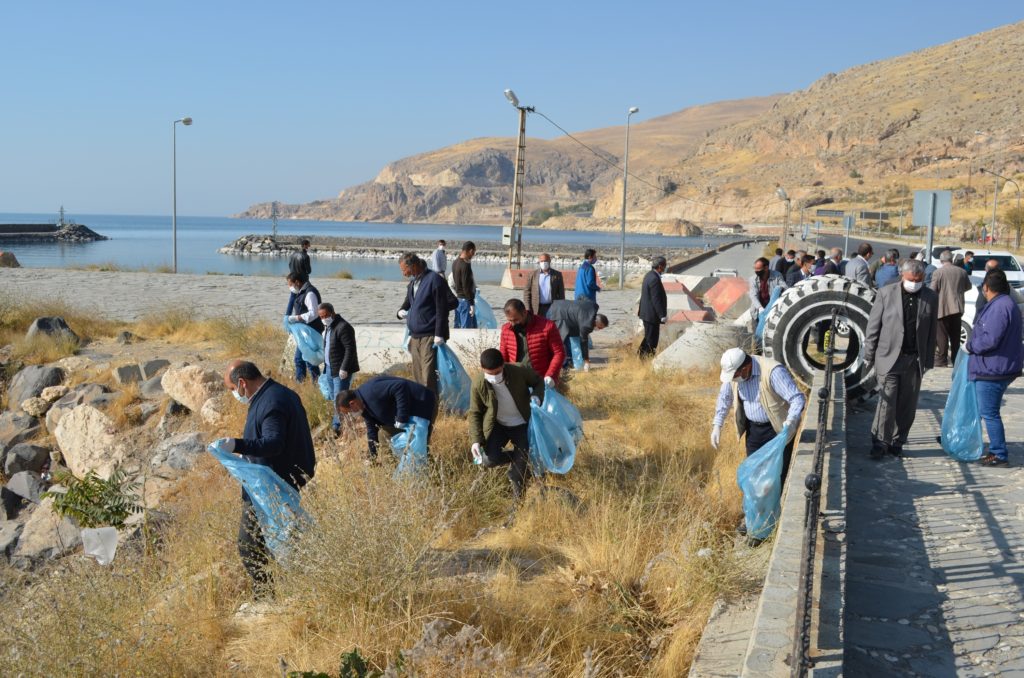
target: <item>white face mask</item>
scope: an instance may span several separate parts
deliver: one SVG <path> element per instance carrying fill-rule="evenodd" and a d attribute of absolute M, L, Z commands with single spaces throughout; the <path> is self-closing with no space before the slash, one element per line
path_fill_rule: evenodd
<path fill-rule="evenodd" d="M 237 386 L 236 389 L 232 390 L 232 394 L 237 401 L 242 404 L 247 405 L 251 399 L 247 396 L 242 396 L 239 392 Z"/>
<path fill-rule="evenodd" d="M 540 261 L 539 264 L 541 270 L 546 271 L 550 269 L 550 262 L 546 261 Z"/>
<path fill-rule="evenodd" d="M 919 291 L 923 286 L 923 281 L 915 282 L 904 280 L 903 285 L 904 289 L 909 293 L 915 293 Z"/>
<path fill-rule="evenodd" d="M 289 289 L 292 294 L 298 294 L 300 290 L 299 288 L 293 286 L 289 286 Z"/>
<path fill-rule="evenodd" d="M 334 318 L 333 317 L 329 317 L 325 319 L 322 319 L 322 323 L 323 323 L 325 327 L 330 327 L 334 320 Z"/>
<path fill-rule="evenodd" d="M 484 377 L 486 381 L 492 384 L 499 384 L 503 382 L 503 373 L 494 374 L 484 373 Z"/>

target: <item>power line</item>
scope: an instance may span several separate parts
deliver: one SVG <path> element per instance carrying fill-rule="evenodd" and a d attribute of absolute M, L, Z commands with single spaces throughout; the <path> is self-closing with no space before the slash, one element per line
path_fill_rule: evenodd
<path fill-rule="evenodd" d="M 664 187 L 658 186 L 631 172 L 625 172 L 628 176 L 666 195 L 672 195 L 680 200 L 711 207 L 752 211 L 763 209 L 772 206 L 775 202 L 752 206 L 742 206 L 708 202 L 680 195 L 676 195 Z M 542 117 L 566 136 L 607 164 L 620 172 L 624 171 L 623 167 L 617 164 L 612 155 L 608 151 L 599 152 L 573 135 L 541 111 L 535 109 L 532 112 Z"/>

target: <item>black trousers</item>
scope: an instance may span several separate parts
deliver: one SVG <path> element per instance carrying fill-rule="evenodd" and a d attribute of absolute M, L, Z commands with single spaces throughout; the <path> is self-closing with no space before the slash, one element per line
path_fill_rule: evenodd
<path fill-rule="evenodd" d="M 960 346 L 961 336 L 961 324 L 962 314 L 953 314 L 938 319 L 936 330 L 936 344 L 934 362 L 934 367 L 945 367 L 954 365 Z"/>
<path fill-rule="evenodd" d="M 242 501 L 242 513 L 238 536 L 238 550 L 244 567 L 253 584 L 254 593 L 257 598 L 270 594 L 273 589 L 272 575 L 266 569 L 271 557 L 266 545 L 262 532 L 249 495 L 243 490 Z"/>
<path fill-rule="evenodd" d="M 777 433 L 770 423 L 758 423 L 747 420 L 746 441 L 746 453 L 748 457 L 759 450 L 762 446 L 775 437 Z M 783 485 L 785 484 L 796 439 L 795 434 L 785 448 L 783 456 L 783 463 L 781 475 Z"/>
<path fill-rule="evenodd" d="M 646 358 L 653 357 L 656 353 L 660 335 L 660 322 L 651 322 L 643 320 L 644 334 L 644 338 L 639 347 L 638 354 L 641 358 Z"/>
<path fill-rule="evenodd" d="M 489 468 L 506 465 L 510 465 L 508 475 L 515 498 L 520 499 L 523 493 L 528 471 L 528 459 L 529 445 L 527 424 L 513 427 L 508 427 L 496 422 L 493 430 L 485 442 L 482 466 Z M 510 441 L 514 448 L 509 452 L 503 448 Z"/>
<path fill-rule="evenodd" d="M 550 303 L 544 304 L 546 303 L 540 303 L 538 306 L 538 315 L 546 318 L 546 315 L 551 305 Z"/>

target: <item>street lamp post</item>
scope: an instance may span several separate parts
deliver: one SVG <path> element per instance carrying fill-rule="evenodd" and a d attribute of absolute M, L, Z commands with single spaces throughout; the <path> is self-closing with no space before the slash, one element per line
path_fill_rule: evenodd
<path fill-rule="evenodd" d="M 996 195 L 998 195 L 998 180 L 1001 179 L 1006 182 L 1014 185 L 1017 192 L 1017 209 L 1019 212 L 1021 205 L 1021 190 L 1017 182 L 1009 178 L 995 173 L 984 168 L 979 168 L 979 173 L 986 173 L 991 175 L 995 178 L 996 184 Z M 993 237 L 995 229 L 996 198 L 994 198 Z M 1015 246 L 1017 247 L 1021 246 L 1019 240 L 1015 240 Z M 1015 234 L 1015 237 L 1019 238 L 1019 234 Z"/>
<path fill-rule="evenodd" d="M 508 269 L 512 269 L 513 250 L 516 252 L 516 267 L 521 268 L 522 238 L 523 186 L 525 179 L 526 113 L 535 111 L 534 107 L 521 106 L 517 96 L 511 89 L 505 89 L 504 94 L 509 103 L 519 111 L 519 126 L 516 159 L 516 168 L 514 178 L 512 216 L 508 261 Z"/>
<path fill-rule="evenodd" d="M 784 227 L 780 244 L 781 249 L 785 252 L 787 240 L 791 205 L 791 201 L 785 189 L 780 186 L 777 186 L 776 193 L 780 200 L 784 201 L 786 206 L 786 212 L 785 216 Z"/>
<path fill-rule="evenodd" d="M 173 272 L 177 274 L 177 252 L 176 229 L 176 126 L 179 122 L 186 126 L 192 125 L 192 118 L 186 116 L 181 119 L 175 120 L 172 124 L 172 262 Z"/>
<path fill-rule="evenodd" d="M 619 289 L 623 291 L 624 287 L 625 268 L 624 266 L 625 256 L 626 213 L 627 205 L 627 190 L 629 147 L 629 142 L 630 120 L 631 116 L 639 111 L 638 107 L 632 107 L 628 109 L 626 130 L 624 160 L 623 171 L 623 191 L 622 202 L 621 225 L 620 259 L 619 276 Z"/>

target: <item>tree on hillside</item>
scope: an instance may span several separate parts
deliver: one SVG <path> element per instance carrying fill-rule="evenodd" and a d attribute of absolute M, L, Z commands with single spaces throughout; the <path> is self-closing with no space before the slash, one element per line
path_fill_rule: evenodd
<path fill-rule="evenodd" d="M 1002 218 L 1004 223 L 1009 227 L 1010 232 L 1014 233 L 1015 239 L 1015 247 L 1019 248 L 1021 244 L 1022 234 L 1024 234 L 1024 207 L 1014 206 L 1004 211 Z"/>

